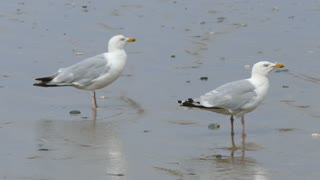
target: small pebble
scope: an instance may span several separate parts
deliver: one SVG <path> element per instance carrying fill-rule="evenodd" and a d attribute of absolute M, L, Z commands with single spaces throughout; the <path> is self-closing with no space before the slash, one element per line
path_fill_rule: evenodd
<path fill-rule="evenodd" d="M 121 173 L 117 174 L 113 174 L 109 173 L 109 175 L 114 176 L 123 176 L 125 175 Z"/>
<path fill-rule="evenodd" d="M 176 56 L 175 55 L 171 55 L 171 58 L 175 58 Z"/>
<path fill-rule="evenodd" d="M 200 80 L 205 81 L 209 80 L 208 79 L 208 77 L 200 77 Z"/>
<path fill-rule="evenodd" d="M 146 133 L 150 132 L 150 130 L 145 130 L 142 132 Z"/>
<path fill-rule="evenodd" d="M 187 80 L 186 83 L 191 83 L 191 81 L 189 80 Z"/>
<path fill-rule="evenodd" d="M 68 113 L 74 115 L 76 114 L 80 114 L 82 113 L 78 110 L 73 110 Z"/>
<path fill-rule="evenodd" d="M 196 35 L 191 37 L 197 38 L 201 38 L 201 36 L 200 35 Z"/>
<path fill-rule="evenodd" d="M 280 10 L 280 8 L 278 7 L 273 7 L 272 10 L 274 12 L 279 12 Z"/>
<path fill-rule="evenodd" d="M 289 88 L 289 86 L 285 85 L 283 85 L 282 88 Z"/>
<path fill-rule="evenodd" d="M 277 130 L 280 132 L 289 132 L 295 130 L 294 128 L 278 128 Z"/>
<path fill-rule="evenodd" d="M 312 137 L 320 137 L 320 134 L 318 133 L 314 133 L 313 132 Z"/>
<path fill-rule="evenodd" d="M 83 8 L 83 12 L 88 12 L 87 5 L 83 5 L 82 8 Z"/>
<path fill-rule="evenodd" d="M 208 129 L 215 130 L 219 129 L 220 127 L 221 126 L 217 123 L 213 123 L 208 125 Z"/>
<path fill-rule="evenodd" d="M 49 149 L 43 148 L 39 149 L 37 150 L 39 151 L 49 151 Z"/>
<path fill-rule="evenodd" d="M 217 159 L 221 159 L 222 157 L 222 155 L 217 155 L 215 156 Z"/>
<path fill-rule="evenodd" d="M 245 65 L 244 68 L 248 70 L 250 70 L 251 65 L 250 67 L 250 65 Z"/>
<path fill-rule="evenodd" d="M 222 22 L 227 18 L 223 17 L 218 17 L 217 19 L 218 21 L 216 22 L 220 23 Z"/>
<path fill-rule="evenodd" d="M 1 77 L 6 78 L 12 77 L 10 75 L 4 74 L 2 75 L 1 76 Z"/>
<path fill-rule="evenodd" d="M 83 56 L 85 54 L 81 52 L 75 52 L 74 54 L 77 56 Z"/>

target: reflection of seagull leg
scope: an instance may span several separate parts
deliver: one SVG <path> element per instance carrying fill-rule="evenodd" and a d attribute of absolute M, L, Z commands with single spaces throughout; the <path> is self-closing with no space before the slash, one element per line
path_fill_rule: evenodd
<path fill-rule="evenodd" d="M 92 118 L 94 122 L 96 121 L 97 111 L 96 109 L 92 109 Z"/>
<path fill-rule="evenodd" d="M 242 160 L 244 160 L 246 148 L 246 136 L 242 136 L 242 151 L 241 149 L 242 153 L 242 157 L 241 155 Z"/>
<path fill-rule="evenodd" d="M 92 109 L 96 109 L 98 107 L 97 104 L 96 99 L 96 95 L 95 91 L 92 91 Z"/>
<path fill-rule="evenodd" d="M 234 136 L 232 134 L 231 139 L 232 149 L 236 149 L 236 146 L 234 140 Z"/>
<path fill-rule="evenodd" d="M 231 151 L 230 155 L 231 161 L 231 163 L 234 163 L 235 159 L 234 158 L 234 154 L 236 150 L 236 147 L 234 147 Z M 233 136 L 232 135 L 232 137 L 233 137 Z"/>
<path fill-rule="evenodd" d="M 244 115 L 243 114 L 241 118 L 242 128 L 242 136 L 246 136 L 245 125 Z"/>
<path fill-rule="evenodd" d="M 234 125 L 233 127 L 234 119 L 232 114 L 230 118 L 231 126 L 231 136 L 234 136 Z"/>

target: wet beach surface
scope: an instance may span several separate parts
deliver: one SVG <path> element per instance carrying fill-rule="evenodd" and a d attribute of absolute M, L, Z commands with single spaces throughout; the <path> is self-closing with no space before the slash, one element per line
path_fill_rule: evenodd
<path fill-rule="evenodd" d="M 14 0 L 1 3 L 0 20 L 1 53 L 0 82 L 1 113 L 0 124 L 0 179 L 28 179 L 32 180 L 75 179 L 81 180 L 92 179 L 235 179 L 316 179 L 320 176 L 319 159 L 320 138 L 311 134 L 320 133 L 319 91 L 320 85 L 319 65 L 320 47 L 319 29 L 320 1 L 228 1 L 192 0 L 114 1 L 36 1 Z M 236 148 L 232 148 L 229 117 L 204 111 L 178 107 L 177 100 L 198 96 L 226 82 L 249 77 L 251 72 L 246 66 L 262 60 L 277 61 L 287 65 L 284 71 L 275 71 L 270 76 L 270 88 L 266 100 L 253 112 L 246 115 L 247 138 L 242 138 L 240 118 L 235 121 L 235 140 Z M 127 45 L 128 63 L 123 76 L 106 88 L 97 91 L 99 108 L 95 116 L 91 109 L 90 93 L 72 88 L 41 88 L 32 86 L 34 78 L 54 73 L 58 68 L 68 66 L 88 57 L 104 52 L 109 38 L 117 33 L 137 38 L 137 42 Z M 207 127 L 213 123 L 218 123 L 221 127 L 213 130 Z M 80 114 L 69 114 L 72 110 L 80 111 Z"/>

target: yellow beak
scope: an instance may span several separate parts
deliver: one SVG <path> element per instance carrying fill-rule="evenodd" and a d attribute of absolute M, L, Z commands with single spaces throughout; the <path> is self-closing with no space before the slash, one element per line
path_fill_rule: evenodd
<path fill-rule="evenodd" d="M 137 40 L 134 38 L 129 38 L 128 37 L 127 42 L 135 42 Z"/>
<path fill-rule="evenodd" d="M 281 68 L 285 67 L 285 65 L 281 63 L 277 63 L 277 64 L 271 67 L 276 68 Z"/>

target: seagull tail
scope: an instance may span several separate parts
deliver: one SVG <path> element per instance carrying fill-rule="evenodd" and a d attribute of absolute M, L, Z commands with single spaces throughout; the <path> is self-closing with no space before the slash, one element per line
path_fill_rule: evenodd
<path fill-rule="evenodd" d="M 200 103 L 201 102 L 197 102 L 192 99 L 193 98 L 188 98 L 188 99 L 184 101 L 178 100 L 178 102 L 180 105 L 181 106 L 192 107 L 203 108 L 202 104 L 201 106 Z"/>
<path fill-rule="evenodd" d="M 67 86 L 65 85 L 61 85 L 49 83 L 55 78 L 55 74 L 54 76 L 52 76 L 37 78 L 34 80 L 39 81 L 39 82 L 33 84 L 33 86 L 48 87 L 52 87 Z"/>
<path fill-rule="evenodd" d="M 199 101 L 195 101 L 194 99 L 190 98 L 184 101 L 178 100 L 178 102 L 180 105 L 181 106 L 190 107 L 203 109 L 212 111 L 216 112 L 220 111 L 219 112 L 222 110 L 224 110 L 223 108 L 215 107 L 206 107 L 202 105 L 201 105 Z"/>

